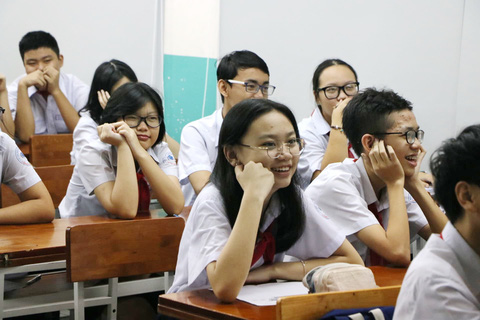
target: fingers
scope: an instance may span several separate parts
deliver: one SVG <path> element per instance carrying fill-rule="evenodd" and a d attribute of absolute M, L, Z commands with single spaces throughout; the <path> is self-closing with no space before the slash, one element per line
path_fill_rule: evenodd
<path fill-rule="evenodd" d="M 104 108 L 105 108 L 110 97 L 108 91 L 104 91 L 103 89 L 99 91 L 97 91 L 97 93 L 98 99 L 101 107 Z"/>

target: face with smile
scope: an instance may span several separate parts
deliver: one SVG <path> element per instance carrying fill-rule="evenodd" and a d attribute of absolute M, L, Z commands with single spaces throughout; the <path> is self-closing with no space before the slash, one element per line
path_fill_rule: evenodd
<path fill-rule="evenodd" d="M 226 110 L 225 114 L 236 104 L 246 99 L 257 99 L 268 98 L 268 95 L 264 95 L 260 89 L 257 93 L 251 93 L 246 91 L 245 85 L 236 83 L 229 83 L 225 80 L 220 80 L 218 84 L 219 92 L 223 95 L 224 99 L 224 110 Z M 269 75 L 257 68 L 248 68 L 246 69 L 240 69 L 237 74 L 234 78 L 229 80 L 234 80 L 244 82 L 252 82 L 261 85 L 269 85 Z"/>
<path fill-rule="evenodd" d="M 418 156 L 421 151 L 421 144 L 417 138 L 413 144 L 408 144 L 404 135 L 396 134 L 389 135 L 385 135 L 384 141 L 386 145 L 390 145 L 394 149 L 395 153 L 401 164 L 406 177 L 409 177 L 413 175 L 418 164 Z M 385 132 L 400 132 L 404 133 L 410 130 L 419 131 L 419 126 L 417 123 L 415 116 L 412 111 L 406 109 L 401 111 L 393 112 L 388 116 L 388 122 L 394 124 Z"/>
<path fill-rule="evenodd" d="M 267 146 L 273 143 L 279 145 L 297 137 L 292 124 L 286 116 L 275 110 L 262 115 L 253 122 L 241 141 L 242 144 L 256 147 Z M 273 159 L 268 155 L 266 150 L 263 150 L 236 145 L 234 149 L 239 163 L 245 164 L 251 161 L 262 164 L 265 168 L 270 170 L 274 175 L 275 182 L 272 191 L 272 193 L 289 185 L 297 167 L 299 156 L 293 156 L 289 153 L 287 148 L 283 145 L 283 152 L 277 151 L 280 155 L 277 159 Z"/>
<path fill-rule="evenodd" d="M 357 81 L 354 74 L 347 66 L 343 65 L 334 65 L 327 68 L 320 74 L 319 79 L 319 88 L 324 88 L 330 86 L 343 86 L 347 84 L 356 82 Z M 330 124 L 333 110 L 336 105 L 348 97 L 342 89 L 339 95 L 336 99 L 327 99 L 325 95 L 324 91 L 317 91 L 317 93 L 313 92 L 315 96 L 317 105 L 321 105 L 322 114 L 326 121 Z"/>
<path fill-rule="evenodd" d="M 153 146 L 159 136 L 160 126 L 153 128 L 146 124 L 145 120 L 142 120 L 138 126 L 132 129 L 136 134 L 139 142 L 145 150 Z M 156 118 L 160 121 L 163 119 L 159 119 L 159 115 L 157 110 L 151 102 L 147 102 L 144 106 L 135 112 L 134 115 L 142 118 L 147 117 L 151 118 L 152 120 Z M 124 121 L 130 126 L 136 124 L 131 124 L 130 125 L 128 121 Z M 123 119 L 119 119 L 118 121 L 123 121 Z"/>

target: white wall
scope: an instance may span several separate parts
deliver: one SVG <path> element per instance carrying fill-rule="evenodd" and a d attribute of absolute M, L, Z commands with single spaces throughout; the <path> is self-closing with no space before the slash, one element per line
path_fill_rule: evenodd
<path fill-rule="evenodd" d="M 220 44 L 220 57 L 233 50 L 248 49 L 260 55 L 268 64 L 271 75 L 271 83 L 278 87 L 272 98 L 292 107 L 298 120 L 309 115 L 315 106 L 311 86 L 313 71 L 320 62 L 328 58 L 340 58 L 348 62 L 356 69 L 362 87 L 391 88 L 412 102 L 418 123 L 426 131 L 425 148 L 432 153 L 445 138 L 453 136 L 457 126 L 480 122 L 480 109 L 473 97 L 474 89 L 465 89 L 468 85 L 476 87 L 479 65 L 474 58 L 480 56 L 480 4 L 474 0 L 466 0 L 467 8 L 464 21 L 464 0 L 414 0 L 392 1 L 377 0 L 363 1 L 350 0 L 334 1 L 295 1 L 287 0 L 265 1 L 221 1 Z M 468 116 L 458 107 L 461 102 L 468 108 Z"/>
<path fill-rule="evenodd" d="M 56 39 L 65 60 L 63 71 L 74 74 L 89 85 L 95 69 L 102 62 L 115 58 L 124 61 L 132 67 L 140 80 L 156 86 L 161 85 L 161 76 L 158 80 L 154 75 L 154 71 L 161 67 L 161 52 L 159 52 L 159 37 L 156 32 L 160 27 L 160 21 L 156 19 L 161 8 L 158 0 L 139 0 L 135 1 L 121 0 L 104 0 L 100 1 L 90 0 L 77 1 L 67 0 L 1 0 L 0 5 L 0 71 L 6 75 L 9 83 L 25 71 L 18 50 L 18 43 L 24 34 L 33 30 L 43 30 L 51 33 Z"/>

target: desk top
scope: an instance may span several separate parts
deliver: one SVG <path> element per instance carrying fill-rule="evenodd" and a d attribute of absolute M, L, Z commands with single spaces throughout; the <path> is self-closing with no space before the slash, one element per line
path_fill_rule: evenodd
<path fill-rule="evenodd" d="M 160 295 L 158 302 L 158 312 L 181 319 L 275 319 L 276 315 L 275 306 L 257 306 L 238 300 L 229 304 L 220 302 L 215 296 L 211 290 L 206 289 L 169 294 Z M 395 285 L 400 285 L 406 272 L 407 268 L 392 268 L 375 266 L 370 268 L 374 274 L 377 285 L 381 287 Z"/>
<path fill-rule="evenodd" d="M 112 219 L 105 216 L 84 216 L 61 219 L 54 219 L 51 223 L 20 225 L 0 225 L 0 234 L 2 235 L 0 239 L 0 267 L 9 267 L 27 264 L 44 262 L 61 260 L 65 260 L 65 248 L 66 244 L 65 237 L 65 232 L 68 227 L 84 224 L 99 223 L 111 223 L 123 221 L 119 219 Z M 150 214 L 138 216 L 136 219 L 160 218 L 165 217 L 165 213 L 160 210 L 151 210 Z"/>

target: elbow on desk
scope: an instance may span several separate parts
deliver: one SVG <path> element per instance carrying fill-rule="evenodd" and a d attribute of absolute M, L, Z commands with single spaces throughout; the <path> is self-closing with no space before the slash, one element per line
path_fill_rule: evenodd
<path fill-rule="evenodd" d="M 219 287 L 217 286 L 216 288 L 212 288 L 215 295 L 220 301 L 227 303 L 231 303 L 235 301 L 239 293 L 239 290 L 235 290 L 230 286 L 225 286 Z"/>
<path fill-rule="evenodd" d="M 410 256 L 410 251 L 405 251 L 401 250 L 403 251 L 392 251 L 386 259 L 390 262 L 397 266 L 404 267 L 408 267 L 411 261 Z"/>
<path fill-rule="evenodd" d="M 125 208 L 117 208 L 113 210 L 108 211 L 110 212 L 109 213 L 121 219 L 123 219 L 130 220 L 135 218 L 137 213 L 137 208 L 133 209 Z"/>

